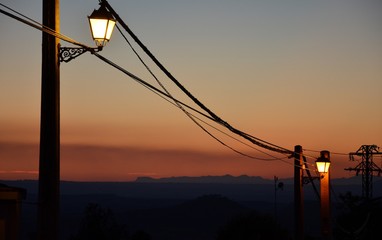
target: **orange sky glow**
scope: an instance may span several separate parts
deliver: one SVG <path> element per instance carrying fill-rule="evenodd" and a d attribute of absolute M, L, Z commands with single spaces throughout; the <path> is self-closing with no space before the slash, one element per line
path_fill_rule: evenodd
<path fill-rule="evenodd" d="M 254 136 L 291 150 L 301 144 L 312 167 L 321 150 L 332 151 L 332 172 L 334 177 L 354 176 L 343 168 L 356 165 L 345 155 L 356 150 L 363 144 L 382 146 L 382 28 L 382 2 L 370 0 L 360 1 L 353 0 L 291 1 L 178 1 L 172 0 L 154 1 L 108 1 L 152 52 L 192 94 L 231 125 Z M 183 112 L 90 54 L 85 54 L 70 62 L 61 64 L 61 179 L 66 180 L 91 181 L 132 181 L 142 175 L 156 178 L 173 176 L 244 175 L 268 177 L 293 177 L 293 161 L 288 156 L 268 151 L 256 146 L 247 146 L 202 122 L 200 123 L 226 144 L 246 154 L 269 160 L 255 160 L 235 153 L 212 138 L 192 122 Z M 0 67 L 0 179 L 38 179 L 41 69 L 41 33 L 4 15 L 0 15 L 0 33 L 2 37 Z M 61 1 L 61 32 L 80 42 L 92 46 L 86 18 L 97 5 L 97 0 L 77 1 Z M 154 85 L 160 87 L 139 62 L 118 32 L 114 32 L 111 40 L 100 54 L 115 62 Z M 36 20 L 41 21 L 41 2 L 36 0 L 25 2 L 8 0 L 2 3 Z M 176 98 L 192 106 L 197 107 L 167 79 L 145 56 L 144 58 L 158 77 Z M 218 129 L 234 135 L 205 119 Z M 375 158 L 376 164 L 381 164 L 380 158 Z"/>

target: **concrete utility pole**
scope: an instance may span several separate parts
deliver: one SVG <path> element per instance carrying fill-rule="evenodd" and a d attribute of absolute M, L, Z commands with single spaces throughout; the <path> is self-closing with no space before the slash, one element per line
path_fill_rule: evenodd
<path fill-rule="evenodd" d="M 373 172 L 377 172 L 379 177 L 381 175 L 382 169 L 377 166 L 373 161 L 373 155 L 382 155 L 382 152 L 379 152 L 379 147 L 375 145 L 363 145 L 355 152 L 349 153 L 349 157 L 351 161 L 354 161 L 354 156 L 362 156 L 362 161 L 356 167 L 352 168 L 345 168 L 345 170 L 350 171 L 356 171 L 357 177 L 360 171 L 362 174 L 362 197 L 368 199 L 372 198 L 373 184 Z"/>
<path fill-rule="evenodd" d="M 294 149 L 294 203 L 295 223 L 294 221 L 295 227 L 295 240 L 303 240 L 304 238 L 304 214 L 303 191 L 303 157 L 302 152 L 303 154 L 302 148 L 300 145 L 296 145 Z"/>
<path fill-rule="evenodd" d="M 38 228 L 38 240 L 54 240 L 59 238 L 59 204 L 60 192 L 59 188 L 60 182 L 60 79 L 58 54 L 59 50 L 59 39 L 46 33 L 42 33 L 42 68 L 41 103 L 40 144 L 39 173 Z M 59 32 L 59 0 L 43 0 L 43 25 L 55 31 Z"/>

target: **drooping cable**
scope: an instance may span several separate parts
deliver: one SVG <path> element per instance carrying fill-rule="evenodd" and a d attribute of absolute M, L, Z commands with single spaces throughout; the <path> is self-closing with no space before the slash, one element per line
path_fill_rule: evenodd
<path fill-rule="evenodd" d="M 170 95 L 165 93 L 143 81 L 139 82 L 144 85 L 148 88 L 154 89 L 158 92 L 170 99 L 173 100 L 176 105 L 180 104 L 192 110 L 213 121 L 221 124 L 226 127 L 234 133 L 238 133 L 243 137 L 261 147 L 284 154 L 288 154 L 293 153 L 292 151 L 279 147 L 276 145 L 269 143 L 245 133 L 238 130 L 230 126 L 230 125 L 214 114 L 211 115 L 212 111 L 207 111 L 210 115 L 205 114 L 177 100 Z M 0 12 L 14 19 L 46 33 L 54 36 L 62 40 L 84 48 L 89 49 L 93 53 L 92 48 L 86 45 L 76 41 L 49 28 L 41 24 L 36 21 L 21 14 L 11 9 L 0 3 L 4 7 L 16 13 L 25 18 L 23 19 L 3 10 L 0 9 Z M 221 141 L 212 135 L 213 138 L 232 150 L 242 155 L 259 160 L 282 160 L 281 158 L 277 158 L 273 156 L 268 154 L 270 156 L 275 159 L 263 159 L 251 156 L 247 154 L 241 152 L 225 144 Z M 133 74 L 125 72 L 129 76 L 138 81 L 139 81 L 139 78 L 135 78 Z M 277 148 L 270 147 L 255 140 L 258 140 Z M 203 129 L 209 134 L 211 135 L 203 126 L 199 126 Z M 101 57 L 98 53 L 96 57 Z M 189 116 L 194 116 L 188 112 Z M 201 125 L 194 120 L 198 125 Z M 178 80 L 174 79 L 176 82 Z M 180 107 L 184 110 L 182 106 Z M 258 151 L 262 152 L 255 148 Z M 185 88 L 186 92 L 188 92 Z"/>
<path fill-rule="evenodd" d="M 156 81 L 159 85 L 173 101 L 177 106 L 180 109 L 196 124 L 204 131 L 208 133 L 209 135 L 217 140 L 215 136 L 212 135 L 205 129 L 197 122 L 195 120 L 191 114 L 177 101 L 175 99 L 172 95 L 167 89 L 156 76 L 146 63 L 143 60 L 138 53 L 131 44 L 126 37 L 122 32 L 118 26 L 117 24 L 116 26 L 119 32 L 128 44 L 134 53 L 147 70 Z"/>
<path fill-rule="evenodd" d="M 253 146 L 246 143 L 230 135 L 211 125 L 199 118 L 188 112 L 172 95 L 161 82 L 158 78 L 144 61 L 121 30 L 118 26 L 117 24 L 116 27 L 119 32 L 125 40 L 131 49 L 146 69 L 148 71 L 161 87 L 173 101 L 173 104 L 177 106 L 180 109 L 199 127 L 205 132 L 220 143 L 224 145 L 226 145 L 219 139 L 202 126 L 199 122 L 196 121 L 196 119 L 213 128 L 218 131 L 235 140 L 264 154 L 269 156 L 273 158 L 272 159 L 268 159 L 255 157 L 247 155 L 247 157 L 255 158 L 258 160 L 262 160 L 266 161 L 273 160 L 284 160 L 281 158 L 279 158 L 253 147 Z M 225 147 L 228 147 L 236 152 L 239 152 L 228 146 Z M 245 154 L 239 153 L 243 156 Z"/>
<path fill-rule="evenodd" d="M 335 155 L 339 155 L 348 156 L 349 154 L 350 153 L 345 153 L 335 152 L 331 152 L 329 153 Z M 322 151 L 317 150 L 307 149 L 303 149 L 306 151 L 311 152 L 317 152 L 318 153 Z"/>
<path fill-rule="evenodd" d="M 105 62 L 124 73 L 133 79 L 144 85 L 149 88 L 154 89 L 169 98 L 176 101 L 177 103 L 181 102 L 169 96 L 165 93 L 156 88 L 125 69 L 114 63 L 108 59 L 99 54 L 95 52 L 93 55 L 97 57 L 101 60 Z M 283 160 L 281 159 L 267 159 L 255 157 L 248 154 L 242 152 L 228 145 L 216 137 L 205 128 L 202 126 L 194 119 L 195 123 L 200 127 L 208 134 L 217 141 L 224 146 L 239 154 L 247 157 L 250 158 L 258 160 L 267 160 L 265 161 L 274 160 Z"/>
<path fill-rule="evenodd" d="M 27 25 L 41 31 L 61 39 L 67 42 L 86 48 L 92 48 L 76 41 L 49 28 L 26 16 L 8 7 L 1 3 L 0 4 L 0 5 L 17 14 L 25 18 L 26 19 L 23 19 L 10 13 L 0 9 L 0 13 L 1 13 Z M 194 108 L 175 99 L 173 99 L 173 100 L 182 105 L 204 116 L 213 120 L 211 117 L 199 111 Z M 150 86 L 150 88 L 154 88 L 155 91 L 159 92 L 169 98 L 171 98 L 171 97 L 152 86 Z"/>
<path fill-rule="evenodd" d="M 281 161 L 285 162 L 289 164 L 291 162 L 287 162 L 283 160 L 290 157 L 288 156 L 282 158 L 274 156 L 266 152 L 254 147 L 254 146 L 242 141 L 242 140 L 239 139 L 223 131 L 212 125 L 201 119 L 196 116 L 192 116 L 195 118 L 212 128 L 227 136 L 242 144 L 255 150 L 261 153 L 270 157 L 271 157 L 271 159 L 267 158 L 260 158 L 256 157 L 257 160 L 270 161 Z M 253 156 L 252 158 L 254 158 Z"/>
<path fill-rule="evenodd" d="M 306 157 L 304 156 L 303 155 L 303 160 L 304 164 L 306 167 L 305 169 L 309 179 L 310 183 L 311 183 L 317 198 L 320 199 L 320 195 L 316 187 L 312 177 L 309 169 L 307 163 Z"/>
<path fill-rule="evenodd" d="M 86 45 L 76 41 L 44 25 L 20 13 L 5 5 L 1 3 L 0 2 L 0 6 L 1 6 L 17 14 L 18 16 L 15 15 L 2 9 L 0 9 L 0 13 L 2 13 L 5 15 L 36 29 L 56 37 L 62 40 L 67 42 L 87 49 L 92 52 L 92 48 Z"/>
<path fill-rule="evenodd" d="M 124 22 L 106 0 L 100 0 L 112 14 L 121 25 L 129 34 L 134 40 L 142 49 L 152 60 L 167 76 L 178 87 L 195 103 L 205 111 L 220 124 L 224 126 L 232 132 L 242 137 L 259 146 L 269 150 L 281 153 L 288 154 L 292 154 L 293 151 L 283 148 L 260 139 L 256 138 L 237 129 L 232 126 L 227 122 L 222 119 L 208 108 L 188 91 L 157 59 L 139 39 Z"/>

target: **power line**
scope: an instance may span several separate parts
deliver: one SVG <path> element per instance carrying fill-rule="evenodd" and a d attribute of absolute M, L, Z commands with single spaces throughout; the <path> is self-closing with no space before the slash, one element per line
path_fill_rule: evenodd
<path fill-rule="evenodd" d="M 283 159 L 279 158 L 253 147 L 253 146 L 246 143 L 230 135 L 211 125 L 199 118 L 193 115 L 186 110 L 172 95 L 160 81 L 138 53 L 134 48 L 130 42 L 117 25 L 117 29 L 139 60 L 162 88 L 167 94 L 174 102 L 172 103 L 175 105 L 183 111 L 194 123 L 209 135 L 220 143 L 224 145 L 234 151 L 237 152 L 242 155 L 246 155 L 247 157 L 254 158 L 258 160 L 263 160 L 267 161 L 272 160 L 281 160 Z M 236 150 L 231 148 L 225 144 L 219 139 L 212 134 L 195 120 L 195 118 L 207 125 L 237 141 L 262 153 L 274 158 L 275 159 L 269 159 L 261 158 L 250 156 L 241 152 L 236 151 Z M 210 118 L 209 118 L 211 120 L 215 120 Z"/>
<path fill-rule="evenodd" d="M 233 127 L 219 117 L 206 107 L 198 100 L 176 80 L 139 40 L 134 33 L 132 33 L 106 1 L 105 2 L 119 19 L 123 27 L 128 29 L 130 34 L 137 43 L 139 44 L 158 66 L 161 70 L 165 72 L 168 77 L 199 106 L 209 114 L 209 115 L 203 113 L 183 103 L 171 96 L 171 95 L 157 79 L 158 83 L 163 87 L 166 93 L 145 82 L 134 75 L 118 66 L 117 68 L 137 81 L 148 88 L 153 90 L 174 101 L 174 103 L 180 108 L 200 127 L 209 135 L 222 144 L 234 151 L 242 155 L 259 160 L 283 160 L 282 158 L 278 158 L 269 154 L 268 155 L 275 159 L 263 159 L 251 156 L 241 152 L 227 145 L 213 135 L 195 120 L 193 115 L 186 111 L 183 107 L 184 106 L 219 124 L 225 127 L 234 133 L 265 149 L 284 154 L 291 154 L 294 152 L 265 141 L 243 132 Z M 21 16 L 22 17 L 18 17 L 10 13 L 0 9 L 0 12 L 14 19 L 30 26 L 65 41 L 88 49 L 99 58 L 106 61 L 107 59 L 94 52 L 91 47 L 76 41 L 47 27 L 28 17 L 0 3 L 4 7 Z M 253 148 L 265 154 L 267 154 L 255 148 Z M 237 139 L 227 134 L 227 135 L 237 140 Z"/>
<path fill-rule="evenodd" d="M 151 90 L 156 91 L 169 98 L 177 102 L 177 103 L 181 103 L 181 102 L 172 97 L 156 88 L 138 77 L 120 66 L 114 63 L 108 59 L 101 55 L 97 53 L 94 53 L 94 55 L 106 63 L 107 63 L 115 68 L 119 70 L 138 82 Z M 268 155 L 272 157 L 274 159 L 268 159 L 256 157 L 250 155 L 242 152 L 228 145 L 221 140 L 219 139 L 210 132 L 205 128 L 202 126 L 194 119 L 191 117 L 196 117 L 186 111 L 189 115 L 200 128 L 217 141 L 221 144 L 235 152 L 239 154 L 253 159 L 260 160 L 269 161 L 276 160 L 285 161 L 281 158 L 277 158 L 269 154 Z M 216 122 L 215 119 L 209 119 L 211 120 L 215 122 Z M 256 149 L 257 150 L 265 154 L 267 154 L 266 153 Z M 179 107 L 179 104 L 175 106 Z M 198 120 L 202 120 L 200 119 L 198 118 Z"/>
<path fill-rule="evenodd" d="M 188 117 L 200 128 L 214 139 L 223 145 L 229 148 L 234 151 L 236 151 L 234 149 L 227 145 L 211 133 L 198 122 L 197 122 L 191 114 L 178 102 L 160 81 L 143 60 L 139 55 L 138 53 L 133 47 L 117 25 L 117 28 L 120 33 L 133 51 L 140 61 L 145 67 L 148 71 L 162 88 L 173 101 L 176 106 L 180 109 L 181 109 L 184 114 Z M 238 153 L 242 154 L 241 152 Z"/>
<path fill-rule="evenodd" d="M 1 6 L 15 13 L 21 17 L 19 17 L 11 13 L 4 10 L 0 9 L 0 13 L 4 13 L 3 14 L 16 20 L 29 26 L 41 31 L 56 37 L 62 40 L 75 45 L 80 46 L 90 51 L 91 52 L 93 52 L 93 48 L 90 47 L 82 43 L 76 41 L 60 33 L 59 33 L 52 29 L 32 19 L 1 3 L 0 4 Z"/>
<path fill-rule="evenodd" d="M 100 0 L 112 14 L 122 26 L 142 49 L 151 59 L 166 75 L 172 82 L 196 104 L 209 114 L 213 118 L 220 124 L 224 126 L 232 132 L 238 135 L 263 148 L 273 151 L 281 153 L 292 154 L 293 151 L 286 149 L 252 136 L 241 131 L 235 128 L 221 118 L 208 108 L 188 91 L 158 60 L 139 39 L 124 22 L 106 0 Z"/>
<path fill-rule="evenodd" d="M 87 49 L 92 49 L 92 48 L 86 45 L 76 41 L 47 27 L 40 23 L 8 7 L 1 3 L 0 4 L 0 5 L 10 10 L 27 19 L 27 20 L 23 19 L 12 14 L 1 9 L 0 8 L 0 13 L 1 13 L 27 25 L 46 33 L 61 39 L 67 42 L 83 47 Z M 175 99 L 173 99 L 173 100 L 194 111 L 197 112 L 202 115 L 213 120 L 211 117 L 199 111 L 194 108 Z M 153 86 L 149 86 L 149 88 L 151 88 L 158 92 L 159 92 L 169 98 L 171 98 L 172 97 L 168 95 Z M 146 83 L 142 80 L 142 82 L 141 83 L 147 86 L 150 84 Z"/>
<path fill-rule="evenodd" d="M 312 184 L 313 189 L 316 194 L 316 195 L 318 198 L 319 199 L 320 199 L 320 195 L 316 187 L 310 172 L 309 168 L 307 168 L 305 169 L 311 184 Z M 303 156 L 303 161 L 305 166 L 307 166 L 307 164 L 308 164 L 305 156 Z"/>
<path fill-rule="evenodd" d="M 200 128 L 217 141 L 221 144 L 235 152 L 246 157 L 257 160 L 268 161 L 281 161 L 290 165 L 296 166 L 294 164 L 284 160 L 290 157 L 280 158 L 276 157 L 270 154 L 260 150 L 230 135 L 215 127 L 185 110 L 181 105 L 189 108 L 189 106 L 176 99 L 168 92 L 165 93 L 143 80 L 138 77 L 125 69 L 106 58 L 97 53 L 93 54 L 110 65 L 121 71 L 132 78 L 145 87 L 156 94 L 170 103 L 184 111 Z M 205 128 L 198 123 L 194 118 L 213 128 L 218 131 L 235 140 L 262 153 L 271 157 L 271 159 L 267 158 L 261 158 L 250 155 L 242 152 L 228 145 L 219 139 L 210 132 Z M 314 165 L 305 161 L 304 166 L 298 166 L 302 168 L 307 171 L 310 176 L 309 165 L 313 166 Z M 216 123 L 216 120 L 194 109 L 192 109 L 203 116 Z M 144 65 L 148 68 L 148 66 L 144 63 L 142 59 L 135 50 L 133 50 Z M 150 69 L 149 71 L 158 82 L 159 80 Z M 164 96 L 174 101 L 173 103 L 164 97 Z M 128 43 L 128 41 L 125 36 L 124 37 Z M 164 88 L 163 84 L 159 84 Z M 128 44 L 133 48 L 130 43 Z"/>
<path fill-rule="evenodd" d="M 341 155 L 348 156 L 348 153 L 333 152 L 331 151 L 330 153 L 333 155 Z M 311 152 L 315 152 L 318 153 L 322 151 L 318 150 L 304 149 L 306 148 L 302 149 L 305 151 Z"/>

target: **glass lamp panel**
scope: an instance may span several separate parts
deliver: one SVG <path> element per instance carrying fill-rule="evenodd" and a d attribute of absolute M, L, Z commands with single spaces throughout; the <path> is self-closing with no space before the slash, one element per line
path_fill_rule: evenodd
<path fill-rule="evenodd" d="M 325 165 L 325 173 L 327 173 L 329 171 L 330 163 L 331 162 L 327 162 Z"/>
<path fill-rule="evenodd" d="M 104 39 L 105 37 L 107 25 L 108 20 L 102 19 L 90 19 L 90 22 L 92 30 L 93 37 L 95 40 L 98 39 Z"/>
<path fill-rule="evenodd" d="M 107 31 L 106 34 L 105 39 L 109 41 L 111 37 L 115 24 L 115 21 L 109 20 L 108 23 Z"/>
<path fill-rule="evenodd" d="M 317 161 L 316 163 L 318 172 L 323 173 L 327 173 L 330 165 L 330 162 L 324 161 Z"/>

